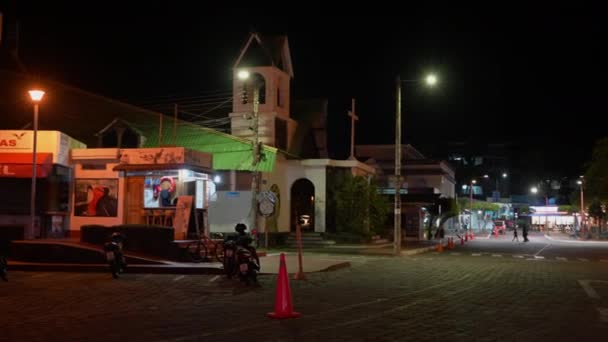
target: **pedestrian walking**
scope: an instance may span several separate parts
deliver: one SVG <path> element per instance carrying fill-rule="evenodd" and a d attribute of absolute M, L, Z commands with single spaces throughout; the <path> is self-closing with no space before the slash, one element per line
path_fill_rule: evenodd
<path fill-rule="evenodd" d="M 517 227 L 514 227 L 513 237 L 512 241 L 517 240 L 518 243 L 519 241 L 518 236 Z"/>
<path fill-rule="evenodd" d="M 523 243 L 524 242 L 528 242 L 529 241 L 527 237 L 528 235 L 528 230 L 527 225 L 524 225 L 522 229 L 522 235 L 524 239 Z"/>

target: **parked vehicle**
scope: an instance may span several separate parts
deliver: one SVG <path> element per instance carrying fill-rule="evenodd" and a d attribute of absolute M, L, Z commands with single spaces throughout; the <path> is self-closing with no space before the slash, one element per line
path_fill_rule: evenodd
<path fill-rule="evenodd" d="M 237 248 L 236 241 L 234 237 L 228 237 L 224 242 L 224 246 L 223 265 L 225 274 L 228 278 L 232 278 L 232 276 L 236 275 L 236 254 Z"/>
<path fill-rule="evenodd" d="M 494 231 L 499 234 L 506 234 L 506 226 L 505 221 L 497 220 L 498 221 L 494 221 Z"/>
<path fill-rule="evenodd" d="M 123 252 L 123 248 L 124 236 L 117 232 L 112 234 L 111 238 L 111 242 L 106 243 L 104 246 L 106 257 L 106 261 L 107 261 L 114 279 L 118 278 L 120 273 L 124 272 L 127 266 L 125 258 Z"/>
<path fill-rule="evenodd" d="M 260 269 L 258 256 L 254 247 L 250 246 L 238 245 L 236 253 L 236 263 L 238 266 L 238 272 L 240 280 L 244 282 L 247 285 L 249 285 L 257 283 L 257 274 Z"/>

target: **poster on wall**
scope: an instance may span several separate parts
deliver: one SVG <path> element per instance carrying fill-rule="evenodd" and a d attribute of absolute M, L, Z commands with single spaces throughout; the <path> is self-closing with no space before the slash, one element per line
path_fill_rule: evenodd
<path fill-rule="evenodd" d="M 116 217 L 118 205 L 118 179 L 75 179 L 75 189 L 74 216 L 105 217 Z"/>
<path fill-rule="evenodd" d="M 144 181 L 144 207 L 146 208 L 169 207 L 174 206 L 177 199 L 176 192 L 176 178 L 168 176 L 158 177 L 153 177 L 147 176 Z"/>

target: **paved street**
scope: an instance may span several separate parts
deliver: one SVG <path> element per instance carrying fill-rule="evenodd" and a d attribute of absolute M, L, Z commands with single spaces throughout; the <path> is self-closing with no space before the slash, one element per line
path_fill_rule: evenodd
<path fill-rule="evenodd" d="M 509 235 L 498 239 L 479 239 L 440 254 L 434 252 L 408 257 L 327 255 L 323 257 L 351 261 L 352 267 L 335 271 L 308 274 L 308 281 L 291 281 L 295 309 L 303 314 L 301 318 L 281 321 L 270 320 L 265 316 L 274 306 L 276 275 L 262 276 L 259 288 L 248 288 L 214 275 L 192 275 L 126 274 L 116 282 L 106 273 L 59 273 L 11 272 L 9 283 L 0 283 L 0 305 L 2 309 L 2 332 L 0 340 L 19 341 L 55 340 L 74 341 L 128 340 L 135 341 L 228 341 L 240 339 L 258 341 L 440 341 L 488 341 L 499 340 L 534 341 L 605 341 L 608 335 L 608 245 L 551 241 L 535 234 L 529 243 L 514 243 Z"/>

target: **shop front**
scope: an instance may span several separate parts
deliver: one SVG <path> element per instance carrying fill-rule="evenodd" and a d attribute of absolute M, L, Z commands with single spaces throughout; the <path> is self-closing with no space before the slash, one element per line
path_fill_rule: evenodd
<path fill-rule="evenodd" d="M 30 215 L 31 205 L 33 162 L 33 131 L 0 131 L 0 185 L 3 194 L 0 198 L 0 238 L 7 235 L 11 240 L 20 239 L 27 239 L 51 237 L 56 238 L 67 236 L 69 224 L 70 210 L 70 191 L 72 171 L 68 161 L 70 147 L 84 147 L 85 145 L 58 131 L 38 131 L 38 137 L 36 159 L 36 187 L 35 210 L 35 223 L 32 228 Z"/>
<path fill-rule="evenodd" d="M 531 216 L 531 226 L 532 230 L 545 231 L 569 231 L 573 230 L 575 223 L 575 219 L 574 215 L 559 210 L 559 206 L 530 206 Z"/>
<path fill-rule="evenodd" d="M 179 147 L 167 147 L 163 148 L 114 149 L 98 149 L 76 150 L 72 152 L 73 160 L 76 164 L 75 201 L 75 229 L 79 231 L 81 226 L 89 224 L 115 225 L 128 224 L 157 225 L 175 227 L 175 239 L 184 239 L 189 232 L 197 233 L 208 228 L 207 219 L 210 193 L 214 192 L 214 185 L 211 179 L 211 155 Z"/>

